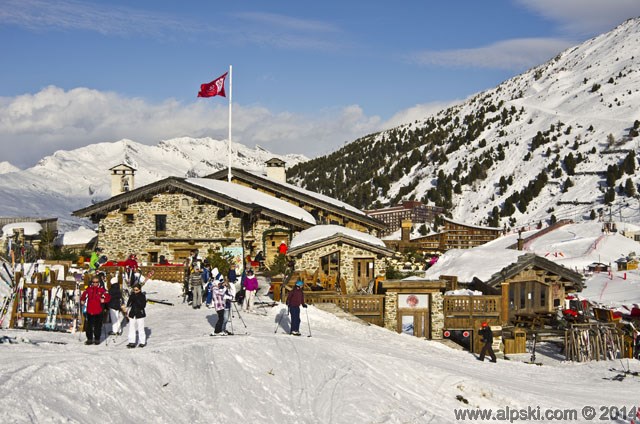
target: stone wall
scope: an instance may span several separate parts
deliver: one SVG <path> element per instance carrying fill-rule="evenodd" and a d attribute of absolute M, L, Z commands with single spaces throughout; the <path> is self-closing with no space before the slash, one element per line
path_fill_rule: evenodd
<path fill-rule="evenodd" d="M 229 247 L 241 247 L 241 237 L 240 218 L 233 217 L 230 213 L 218 220 L 218 207 L 211 204 L 201 204 L 195 199 L 184 194 L 158 194 L 150 201 L 142 201 L 129 205 L 128 209 L 110 212 L 99 224 L 99 245 L 104 249 L 104 253 L 112 260 L 123 260 L 131 253 L 137 253 L 141 262 L 149 261 L 149 252 L 157 252 L 158 256 L 163 255 L 170 261 L 174 260 L 175 249 L 198 249 L 205 253 L 209 248 L 218 249 L 222 245 L 217 242 L 162 241 L 158 242 L 149 241 L 150 237 L 185 238 L 218 238 L 235 237 L 236 241 Z M 156 235 L 155 215 L 166 215 L 166 232 Z M 132 215 L 132 222 L 127 222 L 127 215 Z"/>
<path fill-rule="evenodd" d="M 431 339 L 443 339 L 444 318 L 444 298 L 442 293 L 438 292 L 430 292 L 431 302 L 429 308 L 431 331 L 430 329 Z M 384 327 L 389 330 L 396 332 L 397 331 L 398 309 L 397 301 L 399 292 L 395 291 L 386 291 L 385 296 Z"/>
<path fill-rule="evenodd" d="M 338 246 L 337 242 L 302 254 L 302 258 L 296 259 L 295 270 L 300 271 L 305 270 L 310 273 L 312 273 L 321 266 L 321 257 L 325 256 L 338 251 L 340 252 L 340 276 L 346 281 L 347 294 L 352 293 L 356 291 L 354 280 L 354 268 L 353 259 L 372 259 L 374 262 L 374 276 L 384 275 L 386 270 L 386 261 L 383 259 L 377 259 L 375 253 L 344 243 Z"/>

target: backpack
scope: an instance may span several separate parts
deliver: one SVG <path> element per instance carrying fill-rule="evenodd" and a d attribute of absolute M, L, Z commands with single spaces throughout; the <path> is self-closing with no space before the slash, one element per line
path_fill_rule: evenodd
<path fill-rule="evenodd" d="M 244 287 L 237 292 L 235 298 L 236 302 L 242 304 L 244 300 L 246 295 L 246 291 Z"/>

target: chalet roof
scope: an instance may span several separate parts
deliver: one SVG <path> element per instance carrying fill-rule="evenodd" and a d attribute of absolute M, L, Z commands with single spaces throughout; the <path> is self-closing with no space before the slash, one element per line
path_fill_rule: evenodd
<path fill-rule="evenodd" d="M 119 169 L 123 168 L 127 168 L 131 170 L 136 170 L 135 168 L 127 164 L 123 163 L 116 165 L 108 169 L 111 170 L 115 169 L 117 168 Z"/>
<path fill-rule="evenodd" d="M 278 166 L 282 166 L 286 164 L 287 163 L 283 160 L 279 158 L 275 158 L 275 157 L 266 161 L 265 164 L 267 164 L 267 166 L 271 165 Z"/>
<path fill-rule="evenodd" d="M 386 248 L 384 242 L 376 237 L 359 231 L 336 225 L 318 225 L 302 231 L 292 239 L 288 252 L 289 254 L 294 256 L 321 247 L 339 242 L 346 243 L 373 252 L 387 256 L 393 255 L 393 251 Z"/>
<path fill-rule="evenodd" d="M 164 179 L 115 196 L 82 209 L 73 212 L 73 216 L 94 218 L 116 209 L 125 208 L 130 204 L 151 199 L 155 195 L 168 192 L 185 193 L 200 200 L 207 200 L 247 214 L 254 214 L 258 213 L 266 217 L 290 224 L 302 229 L 315 225 L 315 219 L 307 211 L 292 204 L 257 191 L 237 184 L 220 181 L 214 181 L 210 179 L 169 177 Z"/>
<path fill-rule="evenodd" d="M 232 167 L 231 172 L 234 177 L 253 186 L 263 187 L 272 190 L 277 194 L 287 195 L 295 198 L 304 203 L 316 206 L 322 209 L 348 217 L 352 221 L 359 222 L 366 226 L 381 230 L 386 229 L 386 223 L 368 216 L 362 211 L 348 204 L 322 194 L 307 190 L 289 183 L 277 181 L 273 181 L 258 173 L 242 169 Z M 224 169 L 203 177 L 208 179 L 225 180 L 228 176 L 228 169 Z"/>
<path fill-rule="evenodd" d="M 492 275 L 490 279 L 484 282 L 488 286 L 496 288 L 505 280 L 513 276 L 530 267 L 535 267 L 543 269 L 560 276 L 572 284 L 568 284 L 577 291 L 581 291 L 583 286 L 583 279 L 582 275 L 572 270 L 538 255 L 531 253 L 527 253 L 518 257 L 517 261 L 504 268 L 498 272 Z"/>

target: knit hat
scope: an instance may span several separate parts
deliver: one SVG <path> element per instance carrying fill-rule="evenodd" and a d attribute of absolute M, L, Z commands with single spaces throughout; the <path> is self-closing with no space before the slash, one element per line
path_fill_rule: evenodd
<path fill-rule="evenodd" d="M 488 323 L 487 322 L 484 322 L 480 325 L 484 328 L 485 327 L 488 327 Z"/>
<path fill-rule="evenodd" d="M 300 280 L 298 280 L 295 285 L 299 287 L 301 287 L 305 284 Z"/>

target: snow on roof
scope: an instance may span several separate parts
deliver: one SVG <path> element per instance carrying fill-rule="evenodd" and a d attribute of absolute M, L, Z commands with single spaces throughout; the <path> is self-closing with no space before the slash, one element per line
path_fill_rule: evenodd
<path fill-rule="evenodd" d="M 7 224 L 2 227 L 2 239 L 13 235 L 13 229 L 18 228 L 23 228 L 25 236 L 33 236 L 39 234 L 43 229 L 42 225 L 36 222 L 18 222 L 14 223 Z"/>
<path fill-rule="evenodd" d="M 93 239 L 98 235 L 95 231 L 82 226 L 75 230 L 66 232 L 58 239 L 56 244 L 63 246 L 78 245 L 86 245 Z"/>
<path fill-rule="evenodd" d="M 441 256 L 437 262 L 425 272 L 425 278 L 430 279 L 437 279 L 441 275 L 452 275 L 457 276 L 460 282 L 470 282 L 476 277 L 482 281 L 488 281 L 492 275 L 513 263 L 517 261 L 518 257 L 524 255 L 526 252 L 516 250 L 496 248 L 474 248 L 470 249 L 451 249 Z"/>
<path fill-rule="evenodd" d="M 348 204 L 328 196 L 305 189 L 289 183 L 285 182 L 278 181 L 277 184 L 284 186 L 289 189 L 315 198 L 326 203 L 328 203 L 338 207 L 341 207 L 354 213 L 362 215 L 366 215 L 364 212 Z M 265 176 L 262 172 L 248 170 L 246 171 L 261 178 L 265 178 Z"/>
<path fill-rule="evenodd" d="M 248 204 L 254 203 L 267 209 L 272 210 L 308 223 L 313 225 L 317 224 L 315 218 L 307 211 L 290 203 L 267 194 L 258 191 L 245 186 L 220 180 L 216 180 L 205 178 L 188 178 L 185 182 L 200 186 Z"/>
<path fill-rule="evenodd" d="M 292 249 L 306 245 L 313 242 L 330 238 L 336 235 L 343 235 L 376 246 L 385 247 L 384 242 L 378 238 L 369 234 L 337 225 L 318 225 L 302 231 L 293 238 L 290 245 L 290 249 Z"/>

